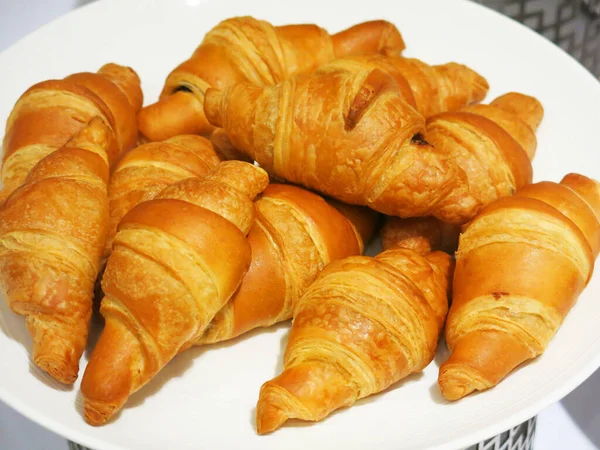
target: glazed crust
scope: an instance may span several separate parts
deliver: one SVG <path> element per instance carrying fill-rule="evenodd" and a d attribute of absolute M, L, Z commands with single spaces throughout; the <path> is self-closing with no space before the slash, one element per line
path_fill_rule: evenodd
<path fill-rule="evenodd" d="M 108 151 L 108 161 L 111 166 L 117 161 L 121 154 L 134 146 L 137 138 L 136 114 L 141 104 L 141 92 L 140 81 L 137 75 L 132 69 L 114 64 L 106 64 L 96 73 L 80 73 L 69 76 L 62 80 L 50 80 L 39 83 L 30 88 L 19 98 L 8 119 L 3 143 L 2 178 L 3 187 L 2 196 L 6 197 L 23 182 L 34 165 L 44 157 L 62 147 L 73 135 L 82 130 L 93 117 L 100 117 L 116 136 L 112 147 Z"/>
<path fill-rule="evenodd" d="M 178 353 L 192 345 L 202 334 L 214 316 L 235 292 L 250 265 L 251 251 L 246 236 L 254 218 L 253 198 L 268 185 L 268 177 L 262 169 L 244 162 L 228 161 L 220 164 L 204 179 L 190 178 L 169 186 L 153 200 L 141 203 L 124 216 L 120 224 L 102 281 L 102 288 L 105 294 L 100 309 L 106 324 L 85 372 L 81 387 L 84 398 L 85 418 L 92 425 L 103 424 L 122 408 L 130 395 L 144 385 Z"/>
<path fill-rule="evenodd" d="M 119 223 L 126 213 L 142 202 L 152 200 L 164 189 L 174 183 L 187 178 L 201 177 L 207 174 L 218 165 L 221 160 L 214 150 L 212 144 L 205 138 L 193 135 L 184 135 L 171 138 L 163 142 L 149 143 L 143 144 L 127 153 L 120 161 L 111 176 L 109 187 L 110 227 L 105 252 L 105 257 L 109 256 L 113 241 Z"/>
<path fill-rule="evenodd" d="M 453 302 L 447 319 L 446 338 L 452 356 L 440 367 L 439 385 L 444 397 L 450 400 L 457 400 L 476 390 L 484 390 L 496 385 L 518 365 L 543 353 L 590 278 L 599 249 L 600 227 L 598 220 L 600 193 L 600 183 L 577 174 L 570 174 L 559 183 L 543 182 L 523 187 L 515 196 L 501 198 L 484 208 L 479 215 L 468 224 L 460 238 L 453 289 Z"/>
<path fill-rule="evenodd" d="M 394 77 L 406 101 L 413 106 L 426 118 L 444 112 L 458 109 L 482 101 L 485 97 L 489 89 L 487 80 L 469 67 L 454 62 L 433 66 L 414 58 L 406 58 L 399 55 L 386 56 L 378 54 L 364 54 L 339 58 L 330 64 L 342 69 L 354 71 L 373 69 L 377 68 L 386 72 Z"/>
<path fill-rule="evenodd" d="M 107 184 L 109 174 L 108 152 L 113 144 L 113 132 L 97 117 L 62 147 L 44 158 L 33 167 L 24 183 L 12 193 L 0 207 L 0 282 L 12 310 L 26 317 L 28 328 L 33 338 L 33 362 L 61 383 L 70 384 L 77 379 L 80 358 L 85 348 L 92 307 L 93 286 L 100 267 L 100 259 L 107 233 L 108 217 Z"/>
<path fill-rule="evenodd" d="M 254 159 L 272 175 L 317 191 L 346 203 L 365 205 L 385 214 L 409 217 L 425 215 L 464 180 L 464 175 L 457 166 L 439 151 L 424 141 L 425 123 L 423 118 L 404 98 L 392 76 L 378 69 L 355 71 L 332 64 L 321 68 L 311 75 L 295 77 L 275 86 L 260 88 L 247 83 L 241 83 L 222 91 L 211 89 L 206 94 L 205 112 L 212 123 L 225 129 L 234 146 Z"/>
<path fill-rule="evenodd" d="M 307 73 L 339 56 L 366 53 L 399 54 L 405 47 L 402 37 L 394 25 L 384 21 L 373 21 L 359 24 L 332 36 L 325 30 L 315 25 L 306 24 L 275 27 L 268 22 L 245 16 L 224 20 L 208 32 L 191 57 L 173 70 L 167 78 L 159 102 L 144 108 L 139 115 L 139 126 L 142 133 L 152 141 L 160 141 L 179 134 L 209 134 L 213 128 L 207 121 L 203 111 L 204 94 L 209 87 L 222 89 L 239 82 L 246 82 L 258 86 L 272 85 L 299 73 Z"/>
<path fill-rule="evenodd" d="M 429 142 L 457 164 L 466 173 L 467 183 L 456 184 L 455 188 L 451 194 L 442 199 L 430 213 L 444 222 L 462 224 L 473 218 L 483 207 L 498 198 L 512 195 L 520 188 L 530 183 L 533 177 L 531 162 L 535 154 L 536 144 L 535 131 L 543 116 L 543 108 L 535 98 L 517 93 L 510 93 L 497 98 L 488 105 L 475 105 L 464 107 L 457 111 L 442 113 L 428 119 L 426 137 Z"/>
<path fill-rule="evenodd" d="M 457 248 L 460 231 L 460 226 L 452 224 L 445 223 L 433 217 L 421 217 L 405 219 L 394 217 L 387 217 L 381 231 L 382 247 L 385 250 L 395 248 L 407 248 L 412 249 L 421 254 L 424 254 L 431 251 L 440 250 L 453 255 Z"/>
<path fill-rule="evenodd" d="M 436 252 L 422 256 L 409 249 L 394 249 L 383 252 L 376 257 L 351 257 L 331 263 L 303 295 L 294 310 L 294 319 L 285 354 L 283 373 L 262 386 L 257 406 L 257 429 L 262 435 L 278 428 L 287 420 L 293 418 L 318 422 L 338 408 L 352 405 L 356 400 L 381 391 L 409 374 L 420 371 L 430 363 L 433 358 L 448 306 L 447 295 L 452 269 L 452 261 L 448 254 Z"/>
<path fill-rule="evenodd" d="M 300 297 L 322 269 L 332 261 L 359 254 L 363 252 L 363 240 L 351 221 L 316 194 L 291 185 L 271 184 L 255 203 L 257 216 L 248 237 L 252 252 L 252 260 L 249 270 L 236 293 L 228 303 L 215 317 L 198 344 L 217 342 L 235 337 L 253 328 L 268 326 L 291 318 L 293 309 Z M 375 215 L 364 207 L 349 207 L 355 211 L 353 217 L 359 217 L 363 221 L 375 222 Z"/>

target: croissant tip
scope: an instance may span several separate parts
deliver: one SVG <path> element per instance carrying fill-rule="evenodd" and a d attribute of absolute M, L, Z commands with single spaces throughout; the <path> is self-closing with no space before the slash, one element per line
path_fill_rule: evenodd
<path fill-rule="evenodd" d="M 281 427 L 289 418 L 284 411 L 269 403 L 266 403 L 259 401 L 256 416 L 256 425 L 258 434 L 262 435 L 270 433 Z"/>
<path fill-rule="evenodd" d="M 105 424 L 112 416 L 114 414 L 115 408 L 114 406 L 103 402 L 85 399 L 84 404 L 84 416 L 85 420 L 89 425 L 96 426 L 100 426 Z"/>
<path fill-rule="evenodd" d="M 476 390 L 472 383 L 460 373 L 450 368 L 446 369 L 442 366 L 438 380 L 438 384 L 442 395 L 447 401 L 457 401 L 468 395 Z"/>
<path fill-rule="evenodd" d="M 451 384 L 447 384 L 442 388 L 441 386 L 440 388 L 442 395 L 447 401 L 455 401 L 459 400 L 468 395 L 474 391 L 474 389 L 469 387 L 465 386 L 454 385 L 450 383 Z"/>
<path fill-rule="evenodd" d="M 51 357 L 38 357 L 33 360 L 38 367 L 47 373 L 55 380 L 65 385 L 71 385 L 78 379 L 78 368 L 73 368 L 67 363 Z"/>
<path fill-rule="evenodd" d="M 71 385 L 77 380 L 79 372 L 79 358 L 84 349 L 80 347 L 73 351 L 78 342 L 67 339 L 64 339 L 48 330 L 52 330 L 52 325 L 34 316 L 27 316 L 27 325 L 34 342 L 34 347 L 32 357 L 34 364 L 40 369 L 47 373 L 56 381 L 65 385 Z"/>
<path fill-rule="evenodd" d="M 480 101 L 484 99 L 488 92 L 490 88 L 489 83 L 486 78 L 476 72 L 474 84 L 475 88 L 474 89 L 477 95 L 476 97 L 476 101 Z"/>

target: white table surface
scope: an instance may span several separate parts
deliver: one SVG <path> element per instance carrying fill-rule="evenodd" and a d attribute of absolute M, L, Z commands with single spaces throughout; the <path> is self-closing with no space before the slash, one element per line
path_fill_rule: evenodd
<path fill-rule="evenodd" d="M 545 409 L 538 417 L 537 432 L 535 450 L 600 450 L 600 370 L 595 373 L 583 384 L 560 402 Z M 0 51 L 7 48 L 19 39 L 42 25 L 92 0 L 0 0 Z M 0 450 L 66 450 L 68 447 L 65 439 L 37 425 L 10 408 L 0 401 Z"/>

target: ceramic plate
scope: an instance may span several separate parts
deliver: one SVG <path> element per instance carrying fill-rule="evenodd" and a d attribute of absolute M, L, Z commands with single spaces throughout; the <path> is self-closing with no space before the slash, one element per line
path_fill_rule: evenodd
<path fill-rule="evenodd" d="M 0 399 L 41 425 L 95 450 L 216 449 L 222 450 L 319 449 L 443 449 L 456 450 L 500 432 L 532 416 L 570 392 L 600 366 L 600 272 L 596 274 L 543 356 L 519 369 L 496 388 L 452 404 L 443 401 L 436 384 L 438 367 L 448 354 L 443 343 L 434 361 L 422 374 L 412 376 L 383 393 L 364 400 L 316 425 L 291 423 L 271 435 L 259 437 L 254 431 L 255 406 L 261 384 L 280 372 L 289 324 L 259 331 L 224 345 L 193 349 L 177 357 L 153 381 L 133 396 L 117 419 L 99 429 L 88 426 L 82 418 L 78 383 L 71 389 L 61 388 L 32 365 L 28 356 L 32 344 L 21 317 L 14 315 L 0 300 Z M 276 24 L 314 22 L 334 32 L 361 21 L 382 18 L 394 22 L 404 34 L 408 54 L 432 63 L 455 61 L 470 65 L 490 80 L 489 100 L 506 91 L 517 90 L 539 98 L 547 111 L 539 133 L 539 148 L 534 163 L 535 180 L 560 180 L 565 173 L 575 171 L 600 179 L 600 83 L 561 50 L 528 29 L 481 6 L 466 1 L 304 0 L 295 2 L 227 0 L 108 0 L 86 6 L 34 32 L 1 55 L 2 79 L 0 86 L 0 123 L 4 123 L 18 96 L 31 84 L 49 78 L 61 78 L 73 72 L 96 70 L 108 60 L 133 67 L 141 75 L 146 102 L 155 102 L 167 73 L 190 55 L 209 29 L 226 17 L 249 14 Z M 81 363 L 81 374 L 85 367 L 88 351 Z"/>

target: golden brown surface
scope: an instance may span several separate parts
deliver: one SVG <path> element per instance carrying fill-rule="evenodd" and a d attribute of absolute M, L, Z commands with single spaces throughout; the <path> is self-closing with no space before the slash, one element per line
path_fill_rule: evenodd
<path fill-rule="evenodd" d="M 187 348 L 200 337 L 214 316 L 225 304 L 238 287 L 250 264 L 251 250 L 245 236 L 254 215 L 252 199 L 268 185 L 268 177 L 262 169 L 244 162 L 228 161 L 220 164 L 204 179 L 190 178 L 171 185 L 153 200 L 139 204 L 124 217 L 120 224 L 102 281 L 102 288 L 105 294 L 100 310 L 105 320 L 105 327 L 91 357 L 82 381 L 86 421 L 93 425 L 102 425 L 121 409 L 131 394 L 143 386 L 179 352 Z"/>
<path fill-rule="evenodd" d="M 439 368 L 439 387 L 447 400 L 457 400 L 476 390 L 484 390 L 496 385 L 518 365 L 541 354 L 545 349 L 591 277 L 600 242 L 600 224 L 598 220 L 600 200 L 600 184 L 579 174 L 569 174 L 560 184 L 544 182 L 523 187 L 515 196 L 501 198 L 484 208 L 479 215 L 468 224 L 460 238 L 453 289 L 453 302 L 447 319 L 446 338 L 452 356 Z"/>
<path fill-rule="evenodd" d="M 7 121 L 3 144 L 2 177 L 3 188 L 2 195 L 5 198 L 24 181 L 29 171 L 41 159 L 60 148 L 75 134 L 81 130 L 93 118 L 99 116 L 114 133 L 117 140 L 108 151 L 108 160 L 111 165 L 116 162 L 120 155 L 134 146 L 137 136 L 136 114 L 141 104 L 142 93 L 138 76 L 132 69 L 114 64 L 106 64 L 96 73 L 80 73 L 69 76 L 62 80 L 50 80 L 39 83 L 28 89 L 17 101 Z"/>
<path fill-rule="evenodd" d="M 378 54 L 361 55 L 345 57 L 333 61 L 330 65 L 352 71 L 358 71 L 378 68 L 385 71 L 394 77 L 406 101 L 413 106 L 425 117 L 429 117 L 444 112 L 458 109 L 465 106 L 482 101 L 488 92 L 489 86 L 486 79 L 468 67 L 457 63 L 449 63 L 441 65 L 431 66 L 422 61 L 412 58 L 405 58 L 398 55 L 385 56 Z"/>
<path fill-rule="evenodd" d="M 394 25 L 384 21 L 373 21 L 359 24 L 332 36 L 319 26 L 306 24 L 275 27 L 267 22 L 250 17 L 235 17 L 223 21 L 209 31 L 190 59 L 182 63 L 169 74 L 159 101 L 142 109 L 138 119 L 141 132 L 152 141 L 160 141 L 179 134 L 207 134 L 213 129 L 202 112 L 206 88 L 213 87 L 221 89 L 239 82 L 246 82 L 259 86 L 273 85 L 297 73 L 306 73 L 327 62 L 344 55 L 368 53 L 399 54 L 405 47 L 402 37 Z"/>
<path fill-rule="evenodd" d="M 363 243 L 365 248 L 368 245 L 374 236 L 379 225 L 381 215 L 372 209 L 348 204 L 329 198 L 324 198 L 328 203 L 340 212 L 351 222 Z"/>
<path fill-rule="evenodd" d="M 291 185 L 271 184 L 255 203 L 257 217 L 248 237 L 252 252 L 251 265 L 238 290 L 227 304 L 215 317 L 198 343 L 203 344 L 221 341 L 235 337 L 253 328 L 269 326 L 281 321 L 290 319 L 296 302 L 322 269 L 331 261 L 361 254 L 363 250 L 362 239 L 350 220 L 316 194 Z M 364 230 L 368 230 L 367 221 L 375 221 L 374 215 L 365 208 L 348 206 L 347 210 L 354 209 L 354 216 L 363 218 Z"/>
<path fill-rule="evenodd" d="M 275 86 L 263 88 L 246 83 L 240 83 L 221 91 L 210 89 L 206 93 L 205 112 L 212 123 L 225 129 L 234 146 L 254 159 L 272 175 L 302 185 L 347 203 L 365 205 L 386 214 L 407 217 L 425 215 L 465 179 L 461 170 L 440 151 L 423 140 L 425 121 L 405 100 L 393 77 L 380 70 L 350 71 L 341 69 L 335 65 L 321 68 L 311 75 L 295 77 Z"/>
<path fill-rule="evenodd" d="M 461 224 L 473 218 L 481 208 L 498 198 L 511 195 L 517 190 L 532 181 L 532 169 L 531 164 L 536 148 L 536 140 L 535 131 L 542 119 L 543 113 L 542 105 L 535 98 L 517 93 L 510 93 L 497 98 L 488 105 L 474 105 L 463 108 L 458 111 L 443 113 L 428 119 L 427 126 L 426 139 L 440 151 L 457 163 L 467 176 L 467 183 L 457 184 L 452 194 L 442 199 L 435 207 L 431 214 L 444 221 Z"/>
<path fill-rule="evenodd" d="M 384 225 L 381 231 L 382 246 L 383 250 L 395 248 L 407 248 L 412 249 L 421 254 L 424 254 L 431 251 L 440 250 L 453 255 L 458 246 L 458 240 L 460 232 L 460 227 L 456 225 L 445 223 L 433 217 L 422 217 L 403 219 L 396 217 L 387 217 Z"/>
<path fill-rule="evenodd" d="M 105 253 L 105 258 L 109 256 L 113 238 L 116 234 L 118 224 L 128 211 L 140 203 L 152 199 L 166 187 L 176 182 L 187 178 L 204 176 L 219 164 L 220 160 L 209 141 L 203 137 L 191 135 L 175 136 L 163 142 L 151 143 L 144 144 L 130 151 L 122 158 L 111 176 L 109 188 L 110 224 Z"/>
<path fill-rule="evenodd" d="M 262 386 L 257 406 L 257 430 L 262 434 L 274 431 L 290 418 L 312 421 L 321 420 L 335 410 L 352 404 L 359 399 L 381 391 L 403 378 L 426 367 L 433 359 L 447 310 L 447 294 L 452 272 L 452 261 L 448 254 L 436 252 L 421 256 L 412 250 L 394 249 L 382 253 L 374 258 L 359 256 L 336 261 L 327 266 L 301 298 L 294 311 L 294 319 L 284 358 L 284 372 Z"/>
<path fill-rule="evenodd" d="M 108 218 L 107 184 L 109 173 L 107 153 L 113 144 L 113 135 L 101 119 L 94 119 L 62 147 L 44 158 L 33 167 L 24 183 L 12 193 L 0 207 L 0 283 L 12 310 L 26 317 L 27 326 L 33 338 L 33 362 L 61 383 L 72 384 L 77 378 L 80 358 L 85 347 L 92 308 L 93 289 L 107 232 Z"/>
<path fill-rule="evenodd" d="M 218 155 L 223 160 L 239 160 L 249 162 L 253 162 L 252 159 L 237 150 L 232 144 L 224 131 L 220 128 L 215 128 L 213 132 L 210 134 L 209 139 Z"/>

